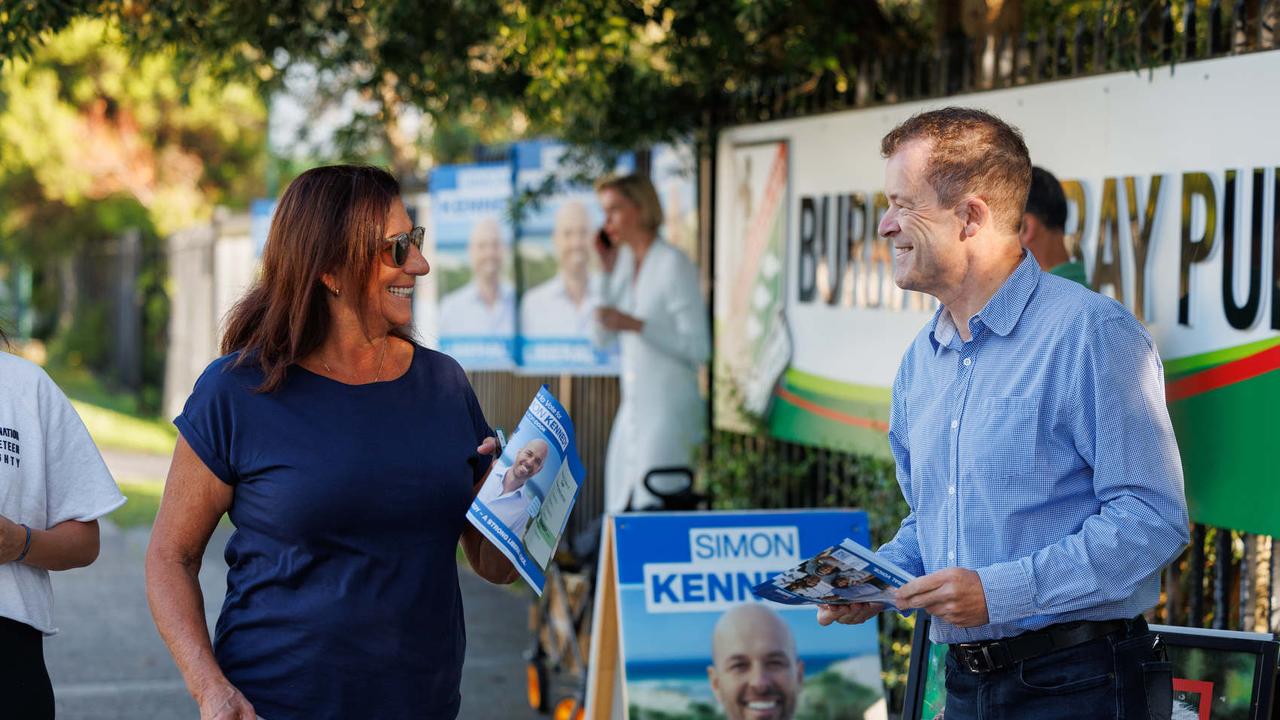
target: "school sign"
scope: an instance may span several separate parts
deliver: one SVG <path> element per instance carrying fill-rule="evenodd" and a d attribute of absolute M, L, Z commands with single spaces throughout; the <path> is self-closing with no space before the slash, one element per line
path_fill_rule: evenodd
<path fill-rule="evenodd" d="M 1280 166 L 1280 94 L 1259 91 L 1280 75 L 1280 51 L 1159 68 L 1153 72 L 1114 74 L 914 103 L 731 128 L 720 136 L 716 184 L 716 418 L 720 427 L 742 428 L 743 411 L 758 416 L 779 439 L 886 455 L 889 391 L 901 354 L 937 308 L 933 299 L 893 285 L 891 247 L 875 230 L 886 207 L 879 139 L 895 125 L 919 110 L 953 104 L 985 108 L 1021 129 L 1035 161 L 1062 179 L 1070 207 L 1067 230 L 1083 258 L 1093 288 L 1123 302 L 1151 330 L 1165 365 L 1167 397 L 1182 455 L 1192 516 L 1197 522 L 1280 536 L 1280 479 L 1273 448 L 1280 404 Z"/>

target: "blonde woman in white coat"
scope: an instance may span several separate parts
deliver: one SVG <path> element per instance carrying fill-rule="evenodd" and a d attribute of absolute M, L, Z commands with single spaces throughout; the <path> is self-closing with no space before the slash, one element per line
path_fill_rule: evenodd
<path fill-rule="evenodd" d="M 669 466 L 693 466 L 696 450 L 705 437 L 706 407 L 698 388 L 698 368 L 710 355 L 710 332 L 706 306 L 701 294 L 696 267 L 683 252 L 656 236 L 663 214 L 655 189 L 646 176 L 634 175 L 602 178 L 595 187 L 605 214 L 604 238 L 598 236 L 596 246 L 605 271 L 595 329 L 596 344 L 606 346 L 618 339 L 621 347 L 621 403 L 611 433 L 606 462 L 605 503 L 606 512 L 652 507 L 658 500 L 641 483 L 648 470 Z"/>

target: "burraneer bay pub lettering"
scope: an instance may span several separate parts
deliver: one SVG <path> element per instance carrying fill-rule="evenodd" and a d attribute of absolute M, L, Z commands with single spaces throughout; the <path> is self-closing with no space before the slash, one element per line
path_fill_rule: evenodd
<path fill-rule="evenodd" d="M 1138 176 L 1104 177 L 1094 226 L 1098 240 L 1089 278 L 1092 288 L 1128 299 L 1135 316 L 1146 321 L 1150 312 L 1148 264 L 1154 239 L 1165 233 L 1158 233 L 1163 203 L 1180 200 L 1179 269 L 1176 315 L 1178 324 L 1191 326 L 1191 276 L 1220 243 L 1222 256 L 1221 308 L 1230 326 L 1244 331 L 1259 321 L 1263 284 L 1271 282 L 1269 328 L 1280 330 L 1280 170 L 1271 173 L 1268 187 L 1266 167 L 1247 171 L 1227 170 L 1217 178 L 1205 172 L 1181 173 L 1180 199 L 1165 190 L 1167 175 L 1157 174 L 1147 179 L 1145 197 L 1138 190 Z M 882 192 L 806 195 L 799 197 L 797 285 L 799 303 L 890 310 L 929 310 L 937 304 L 930 297 L 897 289 L 892 280 L 892 247 L 876 230 L 889 202 Z M 1061 183 L 1070 206 L 1074 206 L 1075 228 L 1068 228 L 1068 247 L 1078 246 L 1084 224 L 1092 217 L 1084 181 L 1066 180 Z M 1134 271 L 1132 294 L 1127 294 L 1120 262 L 1123 234 L 1127 236 Z M 1263 268 L 1264 245 L 1269 240 L 1272 246 L 1271 268 Z M 1264 212 L 1268 193 L 1274 198 L 1271 224 L 1266 223 Z M 1238 294 L 1236 274 L 1247 272 L 1247 291 Z M 1237 255 L 1248 252 L 1247 271 L 1238 267 Z M 1249 217 L 1247 238 L 1239 220 Z M 1217 217 L 1222 216 L 1220 239 Z"/>

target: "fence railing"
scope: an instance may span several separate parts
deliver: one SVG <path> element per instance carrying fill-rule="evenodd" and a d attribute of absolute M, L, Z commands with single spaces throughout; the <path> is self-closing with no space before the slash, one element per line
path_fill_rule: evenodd
<path fill-rule="evenodd" d="M 717 126 L 766 121 L 859 107 L 940 98 L 966 93 L 1127 70 L 1137 72 L 1175 71 L 1180 63 L 1280 48 L 1280 0 L 1216 0 L 1204 7 L 1193 0 L 1182 2 L 1152 0 L 1145 2 L 1106 2 L 1069 24 L 974 39 L 960 34 L 902 53 L 867 58 L 856 66 L 826 73 L 760 78 L 730 94 L 714 117 Z"/>

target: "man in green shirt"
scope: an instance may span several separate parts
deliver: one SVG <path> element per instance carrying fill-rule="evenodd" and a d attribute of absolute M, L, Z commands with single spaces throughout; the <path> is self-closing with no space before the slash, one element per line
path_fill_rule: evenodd
<path fill-rule="evenodd" d="M 1064 234 L 1067 211 L 1066 200 L 1059 181 L 1053 174 L 1039 167 L 1032 167 L 1032 180 L 1019 235 L 1022 246 L 1032 253 L 1043 270 L 1077 282 L 1087 287 L 1088 283 L 1083 264 L 1071 258 L 1065 246 Z"/>

